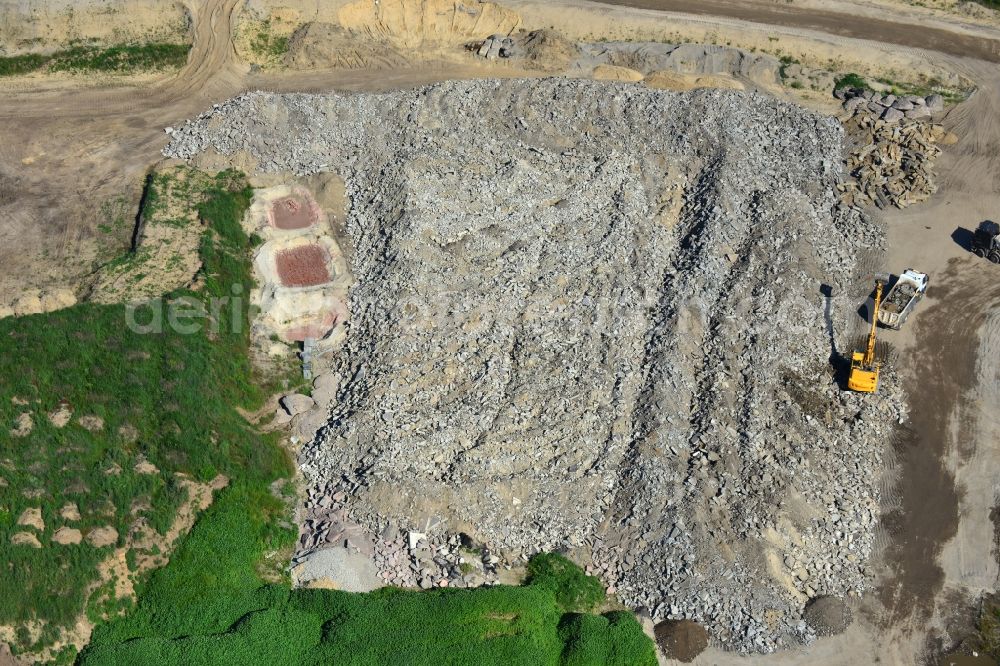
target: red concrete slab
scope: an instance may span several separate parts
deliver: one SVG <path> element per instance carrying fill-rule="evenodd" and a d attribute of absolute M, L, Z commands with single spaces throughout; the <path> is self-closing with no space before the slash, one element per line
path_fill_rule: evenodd
<path fill-rule="evenodd" d="M 331 277 L 328 266 L 330 259 L 329 255 L 325 249 L 318 245 L 304 245 L 298 247 L 279 251 L 275 257 L 278 275 L 283 285 L 287 287 L 302 287 L 319 285 L 330 281 Z"/>

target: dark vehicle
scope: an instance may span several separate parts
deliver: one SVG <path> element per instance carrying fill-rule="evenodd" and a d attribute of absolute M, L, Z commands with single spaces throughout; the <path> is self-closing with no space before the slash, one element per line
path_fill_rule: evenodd
<path fill-rule="evenodd" d="M 978 256 L 988 259 L 994 263 L 1000 263 L 1000 239 L 997 238 L 1000 233 L 1000 224 L 987 220 L 981 223 L 974 233 L 972 243 L 972 251 Z"/>

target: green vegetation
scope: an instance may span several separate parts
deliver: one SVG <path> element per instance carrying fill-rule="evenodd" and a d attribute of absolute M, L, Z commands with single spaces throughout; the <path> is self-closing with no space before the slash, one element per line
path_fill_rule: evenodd
<path fill-rule="evenodd" d="M 275 60 L 281 57 L 287 53 L 289 46 L 289 36 L 280 35 L 274 34 L 270 21 L 268 20 L 262 22 L 256 32 L 251 36 L 250 45 L 254 54 L 268 60 Z"/>
<path fill-rule="evenodd" d="M 645 635 L 631 613 L 620 611 L 613 611 L 600 616 L 570 613 L 564 616 L 559 626 L 559 635 L 565 646 L 561 656 L 561 665 L 567 666 L 655 664 L 657 661 L 653 644 Z"/>
<path fill-rule="evenodd" d="M 48 61 L 48 56 L 44 56 L 36 54 L 30 54 L 17 56 L 0 57 L 0 76 L 13 76 L 27 74 L 42 68 Z"/>
<path fill-rule="evenodd" d="M 578 610 L 591 610 L 604 600 L 605 594 L 599 580 L 586 574 L 578 567 L 564 557 L 555 553 L 537 555 L 528 564 L 528 583 L 549 589 L 562 609 L 568 612 Z"/>
<path fill-rule="evenodd" d="M 932 94 L 940 94 L 948 103 L 956 103 L 964 100 L 967 96 L 967 91 L 950 88 L 944 85 L 940 80 L 932 79 L 919 83 L 899 81 L 883 76 L 875 79 L 879 86 L 874 86 L 866 79 L 855 73 L 847 73 L 835 81 L 834 89 L 849 87 L 870 90 L 877 89 L 897 96 L 914 95 L 925 97 Z"/>
<path fill-rule="evenodd" d="M 76 46 L 50 54 L 34 54 L 6 57 L 0 57 L 0 76 L 21 75 L 39 71 L 63 72 L 105 72 L 117 74 L 129 74 L 141 71 L 181 68 L 186 62 L 190 46 L 186 44 L 151 43 L 139 45 L 121 45 L 103 48 L 95 46 Z"/>
<path fill-rule="evenodd" d="M 989 8 L 1000 10 L 1000 0 L 972 0 L 975 2 Z"/>
<path fill-rule="evenodd" d="M 14 647 L 23 650 L 38 650 L 57 639 L 57 627 L 69 625 L 84 612 L 88 588 L 97 578 L 97 564 L 109 556 L 109 548 L 53 543 L 53 532 L 63 526 L 80 529 L 84 535 L 98 527 L 114 527 L 121 546 L 135 521 L 144 519 L 162 536 L 187 495 L 177 473 L 205 482 L 221 473 L 235 479 L 251 479 L 263 485 L 288 473 L 290 463 L 273 438 L 260 435 L 241 418 L 233 406 L 257 408 L 265 399 L 248 361 L 247 301 L 243 299 L 223 309 L 196 334 L 184 335 L 165 325 L 162 331 L 139 333 L 126 326 L 126 306 L 85 304 L 53 313 L 0 320 L 0 339 L 8 353 L 0 354 L 0 473 L 5 488 L 0 508 L 0 560 L 8 565 L 0 581 L 0 624 L 23 624 L 38 619 L 44 626 L 41 636 Z M 199 293 L 180 291 L 167 297 L 168 303 L 184 299 L 206 303 L 209 298 L 231 296 L 231 285 L 250 286 L 250 266 L 240 220 L 253 194 L 240 175 L 224 173 L 206 183 L 194 200 L 207 227 L 201 249 L 205 280 Z M 15 525 L 24 510 L 39 507 L 46 527 L 42 531 Z M 13 544 L 10 538 L 20 531 L 36 535 L 42 548 Z M 73 418 L 61 428 L 47 417 L 61 408 L 72 411 Z M 252 509 L 260 513 L 278 509 L 255 494 Z M 134 468 L 142 459 L 158 467 L 158 474 L 142 474 Z M 77 504 L 80 520 L 62 518 L 61 507 Z M 261 537 L 278 542 L 292 537 L 269 532 Z M 14 435 L 26 418 L 30 419 L 31 432 Z M 101 426 L 89 423 L 81 417 L 97 417 Z M 231 493 L 248 492 L 237 483 Z M 107 602 L 91 597 L 92 605 Z"/>
<path fill-rule="evenodd" d="M 871 89 L 867 81 L 859 75 L 855 73 L 847 73 L 836 80 L 834 86 L 834 90 L 846 87 L 864 89 Z"/>
<path fill-rule="evenodd" d="M 875 80 L 887 88 L 887 92 L 897 96 L 910 95 L 916 95 L 925 97 L 932 94 L 939 94 L 949 103 L 957 103 L 962 101 L 968 96 L 968 92 L 947 87 L 936 78 L 922 83 L 902 82 L 885 77 L 880 77 Z"/>
<path fill-rule="evenodd" d="M 779 57 L 780 62 L 779 73 L 781 79 L 785 80 L 787 77 L 786 69 L 793 64 L 800 64 L 800 60 L 788 55 L 783 55 Z"/>
<path fill-rule="evenodd" d="M 975 649 L 979 652 L 984 653 L 994 660 L 1000 660 L 1000 601 L 994 593 L 983 598 L 979 617 L 977 623 L 977 632 L 975 644 Z"/>
<path fill-rule="evenodd" d="M 600 590 L 600 584 L 564 559 L 556 570 L 548 569 L 547 579 L 518 587 L 500 586 L 470 590 L 442 589 L 425 592 L 387 588 L 363 595 L 330 590 L 293 590 L 281 585 L 260 586 L 251 576 L 234 574 L 250 571 L 248 558 L 229 552 L 248 553 L 254 550 L 253 536 L 263 527 L 262 521 L 242 521 L 244 499 L 229 495 L 210 509 L 169 566 L 153 577 L 138 608 L 127 617 L 99 629 L 80 660 L 83 665 L 178 664 L 338 664 L 364 666 L 383 664 L 498 666 L 653 666 L 656 662 L 654 647 L 630 612 L 613 612 L 597 616 L 565 611 L 554 591 L 574 589 L 586 578 Z"/>

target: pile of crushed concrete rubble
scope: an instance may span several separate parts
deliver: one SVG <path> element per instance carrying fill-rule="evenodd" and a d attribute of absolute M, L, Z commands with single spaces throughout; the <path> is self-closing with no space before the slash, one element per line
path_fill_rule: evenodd
<path fill-rule="evenodd" d="M 942 150 L 937 144 L 952 142 L 955 138 L 939 124 L 916 121 L 890 122 L 862 114 L 849 121 L 856 145 L 847 158 L 847 167 L 854 180 L 839 185 L 842 201 L 846 206 L 863 207 L 873 204 L 882 209 L 892 206 L 902 208 L 927 200 L 937 189 L 934 179 L 933 165 Z"/>
<path fill-rule="evenodd" d="M 689 617 L 705 625 L 715 641 L 736 650 L 765 652 L 812 637 L 802 612 L 811 597 L 856 595 L 869 585 L 883 443 L 904 416 L 899 383 L 888 369 L 878 394 L 862 396 L 840 389 L 828 364 L 832 349 L 844 353 L 859 324 L 855 300 L 843 297 L 824 309 L 823 285 L 848 295 L 859 255 L 883 244 L 883 231 L 851 207 L 838 206 L 844 132 L 839 122 L 762 95 L 706 90 L 678 94 L 619 84 L 551 79 L 456 82 L 384 94 L 246 94 L 228 101 L 175 131 L 165 154 L 187 159 L 209 150 L 252 157 L 264 171 L 339 172 L 348 184 L 352 253 L 351 326 L 337 365 L 340 381 L 327 426 L 303 450 L 299 464 L 311 488 L 306 513 L 338 516 L 303 526 L 303 545 L 323 547 L 311 528 L 355 524 L 366 530 L 382 581 L 425 586 L 476 584 L 542 550 L 565 550 L 586 561 L 622 602 L 660 619 Z M 461 544 L 466 538 L 488 549 L 481 576 L 462 581 Z"/>

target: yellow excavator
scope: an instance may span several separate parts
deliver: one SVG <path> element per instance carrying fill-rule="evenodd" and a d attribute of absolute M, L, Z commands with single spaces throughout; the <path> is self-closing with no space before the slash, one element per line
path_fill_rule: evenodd
<path fill-rule="evenodd" d="M 878 387 L 880 363 L 875 358 L 876 333 L 879 309 L 881 304 L 884 285 L 887 280 L 887 276 L 878 275 L 876 279 L 876 285 L 873 311 L 871 313 L 871 327 L 865 350 L 853 352 L 852 357 L 850 374 L 848 380 L 848 388 L 854 391 L 866 393 L 874 393 Z"/>

